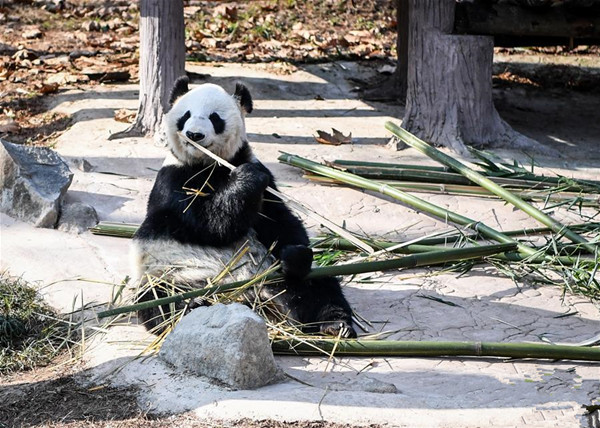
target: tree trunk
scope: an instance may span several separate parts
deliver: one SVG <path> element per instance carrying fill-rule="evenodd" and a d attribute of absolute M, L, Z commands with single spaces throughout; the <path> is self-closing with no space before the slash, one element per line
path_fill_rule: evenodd
<path fill-rule="evenodd" d="M 185 54 L 184 31 L 183 0 L 140 0 L 140 57 L 139 74 L 140 78 L 139 105 L 136 120 L 127 130 L 112 135 L 110 139 L 134 136 L 150 136 L 155 134 L 160 128 L 164 114 L 169 108 L 168 101 L 171 88 L 176 79 L 185 73 Z"/>
<path fill-rule="evenodd" d="M 493 38 L 485 36 L 472 36 L 450 35 L 453 29 L 455 0 L 410 0 L 409 33 L 409 59 L 406 110 L 402 127 L 426 141 L 451 148 L 457 152 L 467 153 L 466 144 L 482 147 L 536 148 L 538 143 L 518 133 L 502 120 L 494 107 L 492 99 L 492 78 Z"/>
<path fill-rule="evenodd" d="M 397 66 L 395 76 L 397 83 L 399 100 L 406 100 L 408 71 L 408 62 L 409 19 L 409 0 L 397 0 Z"/>

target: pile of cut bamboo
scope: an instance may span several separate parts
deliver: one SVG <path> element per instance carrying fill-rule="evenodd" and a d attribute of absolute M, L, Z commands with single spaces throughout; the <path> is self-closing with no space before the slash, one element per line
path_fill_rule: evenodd
<path fill-rule="evenodd" d="M 390 196 L 418 210 L 473 230 L 470 234 L 459 232 L 402 243 L 362 239 L 343 231 L 342 235 L 321 237 L 312 240 L 313 247 L 328 250 L 365 251 L 370 260 L 383 253 L 388 259 L 315 268 L 309 275 L 310 279 L 325 276 L 350 275 L 387 270 L 494 258 L 500 261 L 542 265 L 583 279 L 595 298 L 600 297 L 600 288 L 596 276 L 600 265 L 598 235 L 591 242 L 579 233 L 600 231 L 600 223 L 590 222 L 567 226 L 558 222 L 524 200 L 598 206 L 599 182 L 539 176 L 516 165 L 505 165 L 484 152 L 474 152 L 482 161 L 482 170 L 476 171 L 435 149 L 406 131 L 388 122 L 385 126 L 399 138 L 441 163 L 441 167 L 344 161 L 340 159 L 326 166 L 285 152 L 279 157 L 279 161 L 304 169 L 314 181 L 344 184 Z M 527 358 L 577 359 L 600 361 L 600 348 L 522 343 L 465 342 L 414 342 L 402 341 L 321 339 L 299 334 L 299 330 L 288 330 L 269 323 L 274 352 L 282 354 L 296 354 L 420 356 L 493 356 Z M 500 232 L 481 222 L 443 208 L 410 194 L 405 191 L 443 192 L 471 196 L 499 197 L 538 220 L 546 227 L 518 231 Z M 283 280 L 278 273 L 271 270 L 258 277 L 229 284 L 215 282 L 213 287 L 174 294 L 168 297 L 142 303 L 111 308 L 98 314 L 99 318 L 112 317 L 142 309 L 199 298 L 208 299 L 255 284 Z M 131 238 L 139 225 L 104 222 L 92 229 L 93 233 Z M 552 233 L 551 243 L 544 247 L 535 247 L 516 237 Z M 484 245 L 476 241 L 481 238 L 498 243 L 494 245 Z M 471 245 L 463 248 L 452 248 L 445 245 L 458 243 Z M 409 256 L 389 258 L 392 253 L 410 254 Z M 218 162 L 231 168 L 226 162 L 209 153 Z M 573 244 L 557 244 L 564 237 Z"/>

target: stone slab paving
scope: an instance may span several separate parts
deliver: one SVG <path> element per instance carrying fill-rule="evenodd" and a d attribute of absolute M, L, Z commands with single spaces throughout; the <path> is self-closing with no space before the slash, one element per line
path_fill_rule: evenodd
<path fill-rule="evenodd" d="M 374 423 L 389 426 L 529 426 L 552 427 L 591 426 L 582 406 L 600 402 L 600 365 L 591 363 L 459 358 L 323 358 L 277 357 L 278 364 L 292 377 L 289 381 L 251 391 L 230 391 L 211 385 L 207 380 L 176 372 L 155 359 L 131 361 L 142 350 L 131 343 L 148 338 L 141 326 L 117 326 L 87 350 L 87 372 L 95 382 L 140 386 L 140 405 L 150 411 L 174 413 L 192 410 L 199 418 L 234 419 L 323 420 L 357 425 Z M 232 88 L 235 80 L 245 81 L 255 98 L 255 112 L 247 118 L 248 135 L 257 155 L 276 174 L 281 190 L 328 218 L 369 235 L 412 239 L 447 227 L 442 222 L 385 198 L 351 189 L 316 185 L 307 181 L 298 170 L 276 162 L 281 150 L 319 161 L 339 158 L 409 163 L 434 164 L 410 148 L 396 153 L 385 146 L 389 136 L 382 123 L 402 115 L 403 107 L 358 101 L 345 77 L 369 72 L 354 63 L 313 65 L 287 75 L 268 65 L 191 66 L 187 69 L 212 76 L 207 80 Z M 600 332 L 600 310 L 584 298 L 563 294 L 561 289 L 514 282 L 489 267 L 479 267 L 462 276 L 450 273 L 425 277 L 426 269 L 371 275 L 345 285 L 345 293 L 357 312 L 372 322 L 371 332 L 390 331 L 389 339 L 412 340 L 527 341 L 535 342 L 578 343 Z M 107 136 L 126 127 L 112 119 L 114 109 L 137 107 L 137 87 L 133 85 L 106 86 L 85 94 L 74 90 L 58 97 L 54 109 L 73 115 L 74 125 L 57 140 L 56 149 L 70 164 L 75 176 L 66 198 L 95 206 L 101 220 L 140 222 L 145 214 L 146 199 L 166 151 L 151 139 L 134 138 L 108 142 Z M 39 229 L 1 214 L 1 268 L 40 284 L 49 301 L 60 310 L 71 310 L 75 295 L 79 302 L 107 302 L 114 287 L 128 275 L 128 240 Z M 501 202 L 472 198 L 422 195 L 426 199 L 504 230 L 537 226 L 531 219 Z M 315 144 L 312 137 L 317 129 L 329 131 L 331 127 L 353 135 L 354 144 L 334 147 Z M 600 161 L 581 153 L 583 166 L 576 175 L 596 179 L 600 174 Z M 578 161 L 577 157 L 547 161 L 554 171 L 568 175 Z M 373 393 L 372 384 L 394 384 L 396 393 Z M 92 172 L 83 172 L 75 166 L 82 157 L 92 164 Z M 527 159 L 522 153 L 501 152 L 505 157 Z M 579 221 L 571 214 L 557 213 L 564 221 Z M 313 222 L 306 220 L 312 234 L 319 232 Z"/>

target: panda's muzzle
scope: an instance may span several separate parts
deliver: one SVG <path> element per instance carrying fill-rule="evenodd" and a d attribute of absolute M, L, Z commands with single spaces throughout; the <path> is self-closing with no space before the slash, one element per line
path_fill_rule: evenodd
<path fill-rule="evenodd" d="M 195 142 L 199 142 L 203 140 L 205 137 L 205 135 L 201 133 L 197 132 L 186 131 L 186 137 Z"/>

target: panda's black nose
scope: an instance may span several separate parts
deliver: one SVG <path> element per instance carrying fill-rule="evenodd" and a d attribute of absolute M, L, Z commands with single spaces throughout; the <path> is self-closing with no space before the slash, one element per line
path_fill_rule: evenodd
<path fill-rule="evenodd" d="M 198 142 L 204 139 L 205 135 L 201 133 L 197 133 L 188 131 L 186 132 L 186 136 L 190 139 L 195 142 Z"/>

